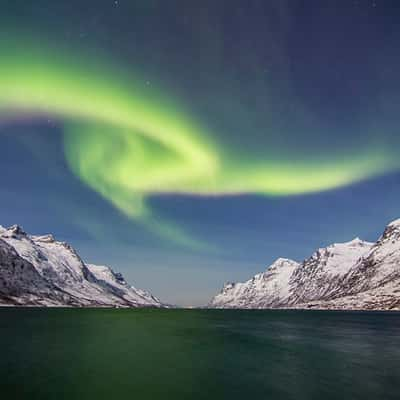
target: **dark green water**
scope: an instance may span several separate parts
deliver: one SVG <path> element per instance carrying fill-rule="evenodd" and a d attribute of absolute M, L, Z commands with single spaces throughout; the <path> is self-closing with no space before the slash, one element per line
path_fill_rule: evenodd
<path fill-rule="evenodd" d="M 0 309 L 0 391 L 2 399 L 110 399 L 284 399 L 345 399 L 400 399 L 400 313 L 368 313 L 276 311 L 140 310 L 72 309 Z"/>

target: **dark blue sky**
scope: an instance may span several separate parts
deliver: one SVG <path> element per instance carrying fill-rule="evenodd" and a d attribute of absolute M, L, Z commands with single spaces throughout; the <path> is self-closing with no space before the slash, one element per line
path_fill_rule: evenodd
<path fill-rule="evenodd" d="M 52 232 L 57 238 L 70 242 L 87 261 L 110 265 L 124 274 L 129 281 L 172 303 L 203 304 L 228 280 L 243 280 L 262 270 L 279 256 L 301 260 L 309 256 L 315 248 L 357 237 L 374 241 L 389 221 L 399 217 L 400 177 L 397 162 L 400 58 L 398 54 L 400 7 L 396 1 L 177 1 L 4 1 L 0 18 L 2 41 L 26 35 L 33 41 L 45 40 L 54 46 L 89 54 L 105 56 L 143 82 L 171 95 L 192 115 L 212 132 L 217 143 L 236 163 L 235 170 L 240 172 L 242 163 L 277 162 L 312 163 L 308 175 L 298 177 L 300 185 L 314 179 L 327 159 L 334 160 L 333 172 L 365 150 L 367 155 L 378 148 L 389 166 L 366 174 L 364 179 L 355 179 L 349 184 L 285 196 L 251 193 L 239 195 L 199 196 L 192 194 L 150 195 L 147 203 L 162 220 L 171 221 L 205 246 L 197 249 L 184 246 L 145 228 L 88 185 L 69 167 L 64 150 L 64 117 L 43 113 L 39 117 L 19 112 L 11 117 L 4 110 L 0 116 L 0 224 L 5 226 L 17 223 L 33 234 Z"/>

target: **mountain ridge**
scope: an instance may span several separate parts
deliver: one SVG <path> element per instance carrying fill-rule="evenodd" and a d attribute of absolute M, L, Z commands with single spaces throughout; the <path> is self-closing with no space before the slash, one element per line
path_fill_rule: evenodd
<path fill-rule="evenodd" d="M 300 263 L 291 260 L 293 267 L 289 278 L 281 273 L 273 275 L 267 272 L 275 269 L 276 261 L 261 274 L 256 275 L 244 283 L 230 283 L 225 285 L 219 294 L 213 297 L 208 305 L 211 308 L 282 308 L 358 310 L 384 310 L 393 309 L 400 310 L 400 218 L 388 224 L 383 233 L 375 243 L 363 241 L 357 237 L 350 241 L 342 243 L 335 243 L 324 248 L 317 249 L 311 256 Z M 260 276 L 269 281 L 267 285 L 259 285 Z M 273 291 L 283 283 L 285 284 L 278 290 Z"/>
<path fill-rule="evenodd" d="M 18 224 L 7 228 L 0 226 L 0 305 L 55 306 L 100 307 L 162 307 L 166 306 L 157 298 L 146 291 L 138 289 L 128 284 L 120 273 L 113 271 L 110 267 L 93 265 L 83 261 L 76 250 L 69 243 L 57 241 L 53 235 L 28 235 Z"/>

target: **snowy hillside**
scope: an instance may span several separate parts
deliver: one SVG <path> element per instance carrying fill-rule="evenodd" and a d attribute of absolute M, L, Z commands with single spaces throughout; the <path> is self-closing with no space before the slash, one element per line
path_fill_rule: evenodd
<path fill-rule="evenodd" d="M 273 263 L 265 272 L 256 275 L 251 279 L 243 283 L 227 283 L 219 294 L 212 300 L 212 306 L 225 307 L 232 307 L 247 308 L 252 306 L 257 307 L 277 307 L 286 303 L 290 294 L 289 285 L 289 281 L 295 269 L 299 264 L 294 261 L 280 258 Z"/>
<path fill-rule="evenodd" d="M 47 305 L 136 307 L 149 306 L 162 307 L 161 302 L 150 294 L 128 285 L 121 274 L 115 273 L 111 268 L 107 267 L 85 264 L 74 249 L 65 242 L 56 241 L 52 235 L 40 236 L 31 236 L 24 232 L 19 226 L 15 225 L 7 229 L 0 227 L 0 304 Z"/>
<path fill-rule="evenodd" d="M 309 258 L 300 264 L 286 259 L 287 266 L 283 268 L 281 258 L 272 264 L 264 273 L 257 275 L 245 283 L 226 284 L 220 293 L 211 300 L 209 306 L 217 308 L 308 308 L 331 309 L 400 309 L 400 219 L 389 224 L 382 235 L 376 243 L 365 242 L 357 238 L 349 242 L 336 244 L 318 250 Z"/>

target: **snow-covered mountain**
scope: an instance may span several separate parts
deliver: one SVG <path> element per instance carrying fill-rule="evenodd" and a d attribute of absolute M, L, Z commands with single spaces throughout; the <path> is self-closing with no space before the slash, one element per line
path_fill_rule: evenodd
<path fill-rule="evenodd" d="M 234 284 L 229 283 L 224 286 L 221 292 L 212 299 L 208 306 L 218 308 L 308 308 L 331 309 L 400 309 L 400 219 L 390 223 L 376 243 L 365 242 L 357 238 L 345 243 L 334 244 L 327 247 L 318 249 L 311 257 L 300 263 L 291 260 L 279 259 L 272 264 L 265 272 L 255 276 L 247 282 Z"/>
<path fill-rule="evenodd" d="M 213 298 L 211 306 L 229 308 L 241 308 L 256 307 L 265 308 L 282 306 L 286 304 L 290 295 L 289 282 L 291 276 L 299 264 L 292 260 L 279 258 L 264 272 L 256 275 L 251 279 L 243 283 L 229 283 L 225 284 L 221 292 Z"/>
<path fill-rule="evenodd" d="M 84 263 L 75 250 L 68 243 L 56 241 L 52 235 L 38 236 L 29 235 L 16 225 L 6 229 L 0 226 L 0 304 L 61 306 L 65 305 L 74 306 L 146 307 L 144 306 L 163 307 L 162 302 L 147 292 L 128 285 L 121 274 L 114 272 L 111 268 Z"/>

